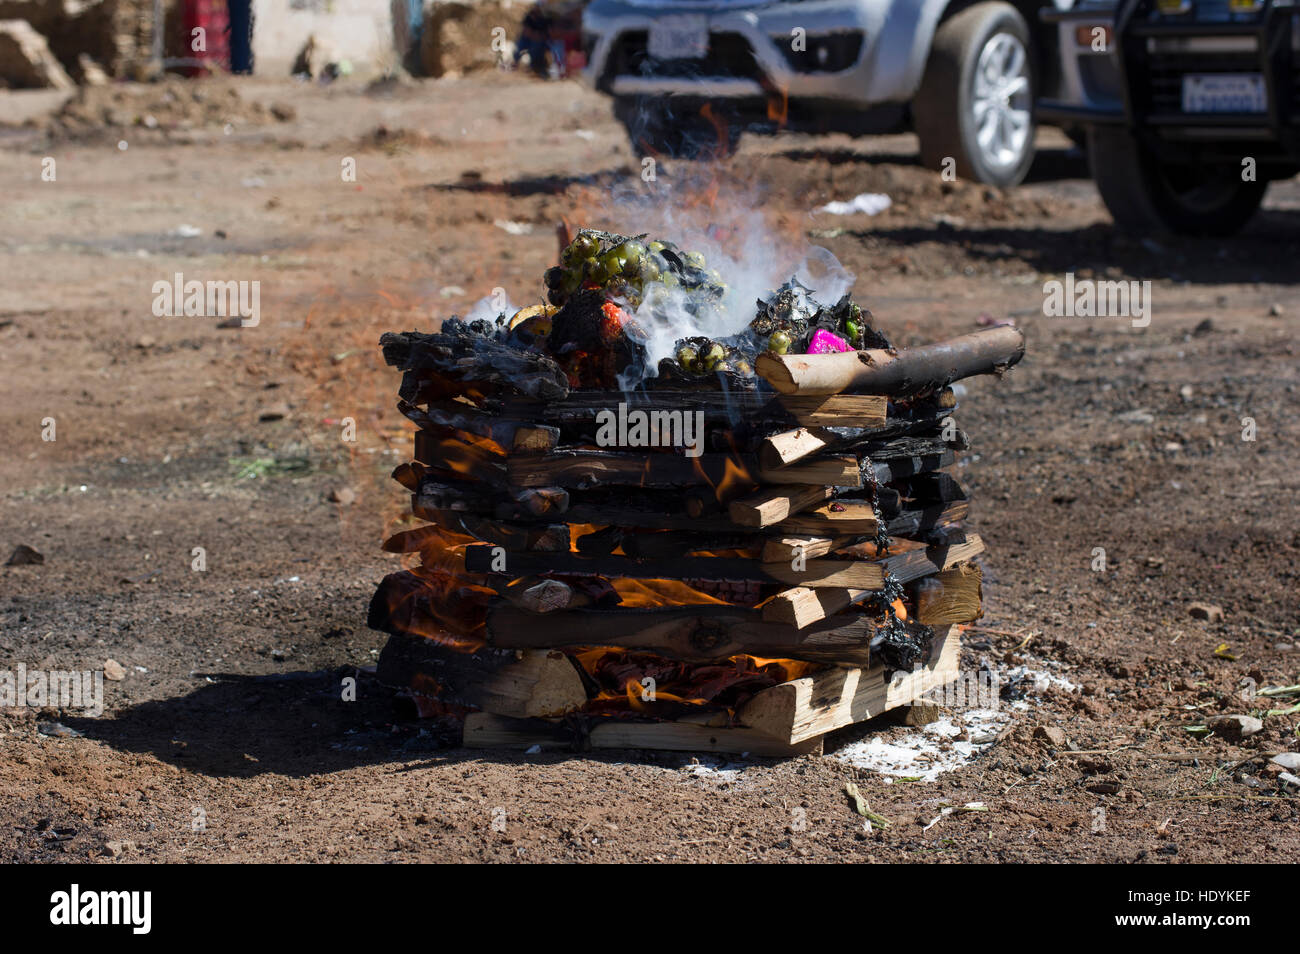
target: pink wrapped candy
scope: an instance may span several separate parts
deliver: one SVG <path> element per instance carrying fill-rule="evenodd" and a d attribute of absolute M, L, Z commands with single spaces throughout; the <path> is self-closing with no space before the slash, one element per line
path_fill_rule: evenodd
<path fill-rule="evenodd" d="M 824 329 L 819 329 L 812 335 L 807 354 L 824 354 L 834 352 L 846 352 L 854 350 L 845 339 Z"/>

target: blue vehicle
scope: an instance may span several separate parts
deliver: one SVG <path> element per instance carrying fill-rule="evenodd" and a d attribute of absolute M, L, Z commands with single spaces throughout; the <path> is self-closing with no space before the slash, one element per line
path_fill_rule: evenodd
<path fill-rule="evenodd" d="M 1300 173 L 1300 7 L 1292 0 L 1085 0 L 1071 10 L 1044 10 L 1042 20 L 1054 29 L 1062 69 L 1054 92 L 1039 101 L 1039 117 L 1081 130 L 1087 142 L 1092 175 L 1116 224 L 1130 231 L 1224 236 L 1240 230 L 1258 210 L 1269 182 Z"/>

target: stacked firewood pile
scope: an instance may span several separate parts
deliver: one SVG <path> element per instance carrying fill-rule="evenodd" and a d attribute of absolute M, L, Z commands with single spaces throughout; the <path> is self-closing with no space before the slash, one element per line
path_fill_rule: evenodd
<path fill-rule="evenodd" d="M 862 347 L 800 354 L 788 342 L 842 332 L 870 315 L 841 302 L 804 325 L 770 327 L 780 346 L 764 348 L 753 332 L 717 342 L 687 341 L 650 376 L 628 386 L 628 369 L 647 365 L 643 344 L 630 313 L 584 276 L 551 304 L 490 323 L 449 319 L 438 334 L 386 334 L 381 343 L 386 361 L 403 372 L 398 409 L 416 424 L 414 459 L 393 474 L 412 494 L 411 523 L 384 544 L 420 562 L 385 578 L 372 601 L 369 625 L 391 635 L 380 659 L 379 678 L 405 691 L 421 711 L 462 725 L 465 745 L 663 748 L 779 755 L 819 751 L 824 733 L 912 702 L 956 677 L 960 645 L 953 628 L 981 616 L 980 538 L 961 529 L 969 501 L 947 470 L 968 441 L 955 422 L 952 380 L 1006 369 L 1024 353 L 1020 332 L 1004 326 L 928 347 L 897 351 L 869 327 L 855 329 Z M 718 344 L 711 368 L 699 356 Z"/>

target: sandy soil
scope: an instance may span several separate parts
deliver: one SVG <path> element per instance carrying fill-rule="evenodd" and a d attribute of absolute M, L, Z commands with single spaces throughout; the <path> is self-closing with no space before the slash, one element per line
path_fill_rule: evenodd
<path fill-rule="evenodd" d="M 985 537 L 986 620 L 965 635 L 967 665 L 1048 672 L 1057 680 L 1026 693 L 968 764 L 928 782 L 887 777 L 832 756 L 777 762 L 652 754 L 528 755 L 445 748 L 427 726 L 395 719 L 391 697 L 368 674 L 384 638 L 363 625 L 369 594 L 398 559 L 378 549 L 405 501 L 387 473 L 410 453 L 391 373 L 373 347 L 382 330 L 430 327 L 500 285 L 518 302 L 535 297 L 558 219 L 636 231 L 609 195 L 646 189 L 607 103 L 575 86 L 491 74 L 381 89 L 238 83 L 239 100 L 280 110 L 232 110 L 229 125 L 205 108 L 105 130 L 45 121 L 51 98 L 0 97 L 0 146 L 6 227 L 0 235 L 0 559 L 20 543 L 42 552 L 44 564 L 0 567 L 0 668 L 97 669 L 113 658 L 126 676 L 107 683 L 104 716 L 29 707 L 0 713 L 0 860 L 246 861 L 325 860 L 1300 861 L 1300 805 L 1266 766 L 1269 753 L 1300 748 L 1297 713 L 1267 717 L 1264 731 L 1238 744 L 1185 731 L 1214 714 L 1289 708 L 1295 696 L 1242 701 L 1241 687 L 1300 683 L 1295 322 L 1300 185 L 1275 185 L 1265 213 L 1232 242 L 1136 241 L 1116 236 L 1078 155 L 1051 130 L 1029 183 L 1009 194 L 939 179 L 917 165 L 911 137 L 751 140 L 720 170 L 722 221 L 742 195 L 792 244 L 822 243 L 858 275 L 855 294 L 900 343 L 923 342 L 1011 317 L 1028 333 L 1029 357 L 1007 379 L 970 381 L 959 418 L 974 440 L 961 472 L 976 503 L 971 525 Z M 1119 320 L 1044 318 L 1042 283 L 1066 273 L 1153 281 L 1154 320 L 1143 330 Z M 224 329 L 211 319 L 154 318 L 152 284 L 174 275 L 262 282 L 261 324 Z M 864 192 L 886 192 L 895 204 L 880 216 L 810 217 L 809 208 Z M 845 731 L 835 744 L 905 741 L 916 732 L 888 721 Z M 843 792 L 851 779 L 891 827 L 867 831 Z M 654 200 L 698 171 L 663 164 Z M 1221 621 L 1192 619 L 1194 602 L 1221 605 Z M 345 678 L 358 678 L 358 701 L 340 700 Z M 1063 729 L 1065 744 L 1033 737 L 1047 726 Z M 1242 441 L 1242 417 L 1255 419 L 1258 440 Z M 56 181 L 41 180 L 43 157 L 56 159 Z M 345 158 L 356 159 L 357 182 L 341 180 Z M 341 440 L 345 417 L 356 420 L 357 441 Z M 943 753 L 980 736 L 973 723 Z M 357 493 L 351 505 L 328 499 L 344 486 Z M 1106 549 L 1106 571 L 1092 570 L 1095 547 Z M 943 807 L 984 805 L 940 818 Z"/>

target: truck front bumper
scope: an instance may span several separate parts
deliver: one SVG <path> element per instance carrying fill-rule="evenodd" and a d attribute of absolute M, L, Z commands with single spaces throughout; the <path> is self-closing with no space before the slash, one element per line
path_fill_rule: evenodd
<path fill-rule="evenodd" d="M 909 100 L 924 63 L 915 63 L 911 50 L 879 49 L 877 42 L 885 28 L 885 15 L 892 6 L 885 0 L 847 0 L 840 2 L 775 3 L 738 8 L 690 9 L 649 7 L 615 1 L 590 6 L 584 18 L 584 36 L 589 64 L 583 75 L 585 82 L 614 97 L 676 97 L 750 104 L 797 100 L 841 103 L 849 108 Z M 686 13 L 707 22 L 708 54 L 697 59 L 654 59 L 649 54 L 649 33 L 663 17 Z"/>
<path fill-rule="evenodd" d="M 1122 0 L 1110 24 L 1097 12 L 1044 13 L 1044 21 L 1057 23 L 1064 75 L 1057 98 L 1039 103 L 1040 114 L 1060 122 L 1126 124 L 1153 149 L 1171 161 L 1228 160 L 1248 154 L 1262 163 L 1283 161 L 1300 162 L 1300 5 L 1294 0 L 1262 0 L 1252 7 L 1246 3 L 1212 5 L 1212 0 L 1189 0 L 1179 12 L 1161 12 L 1155 0 Z M 1189 110 L 1184 88 L 1188 76 L 1211 77 L 1262 76 L 1266 107 L 1259 111 Z M 1097 26 L 1110 29 L 1106 52 L 1095 52 L 1083 42 Z"/>

